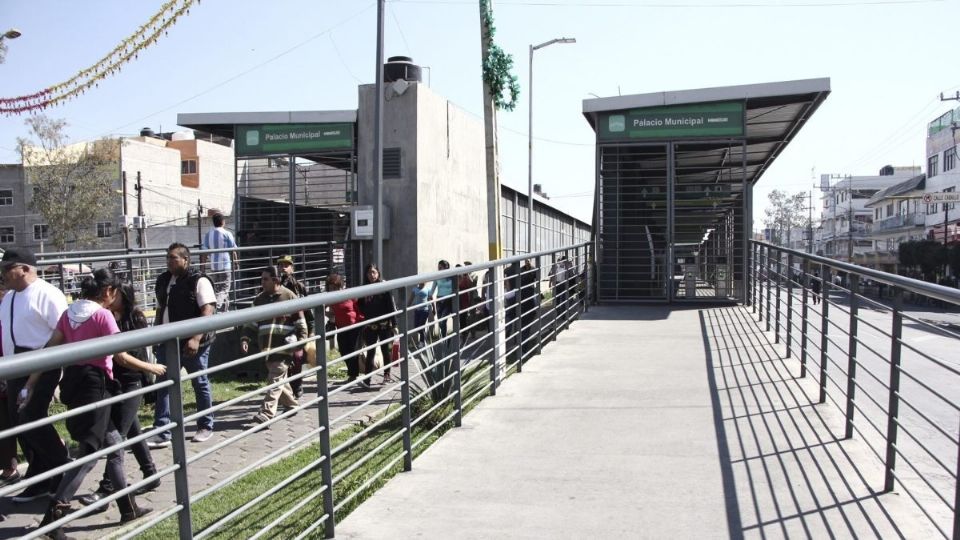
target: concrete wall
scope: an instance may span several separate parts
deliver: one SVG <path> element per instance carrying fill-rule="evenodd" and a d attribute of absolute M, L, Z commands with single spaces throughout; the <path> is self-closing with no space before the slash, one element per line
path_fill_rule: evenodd
<path fill-rule="evenodd" d="M 198 166 L 199 188 L 182 186 L 181 167 L 181 153 L 177 148 L 169 147 L 166 140 L 143 137 L 125 138 L 122 150 L 122 170 L 127 174 L 127 210 L 129 215 L 136 215 L 137 209 L 136 179 L 138 170 L 142 177 L 144 213 L 148 220 L 148 225 L 186 225 L 188 212 L 196 214 L 198 198 L 206 209 L 217 208 L 228 214 L 232 214 L 234 203 L 233 148 L 205 141 L 188 141 L 195 144 Z"/>
<path fill-rule="evenodd" d="M 13 243 L 0 242 L 0 247 L 5 249 L 18 245 L 27 245 L 27 242 L 32 242 L 32 225 L 27 226 L 27 215 L 26 200 L 24 192 L 25 188 L 23 174 L 23 168 L 19 165 L 9 164 L 11 165 L 0 165 L 0 190 L 11 190 L 13 197 L 12 204 L 0 206 L 0 227 L 13 227 L 14 239 Z"/>
<path fill-rule="evenodd" d="M 468 260 L 475 262 L 485 260 L 487 245 L 487 204 L 483 150 L 483 123 L 421 85 L 412 83 L 401 95 L 387 84 L 384 112 L 384 148 L 400 148 L 402 169 L 401 177 L 383 179 L 383 202 L 391 211 L 391 238 L 383 243 L 384 256 L 383 273 L 388 278 L 435 270 L 437 261 L 444 258 L 454 263 Z M 359 201 L 361 205 L 373 204 L 375 199 L 373 177 L 374 85 L 361 85 L 359 89 L 358 134 L 358 169 Z M 364 262 L 369 261 L 372 253 L 371 242 L 365 242 Z"/>
<path fill-rule="evenodd" d="M 466 261 L 481 262 L 487 260 L 488 244 L 487 222 L 488 218 L 484 147 L 484 126 L 482 120 L 466 112 L 423 85 L 413 85 L 406 93 L 412 92 L 417 104 L 417 156 L 416 163 L 418 208 L 417 255 L 417 272 L 436 271 L 439 259 L 446 259 L 453 265 Z"/>

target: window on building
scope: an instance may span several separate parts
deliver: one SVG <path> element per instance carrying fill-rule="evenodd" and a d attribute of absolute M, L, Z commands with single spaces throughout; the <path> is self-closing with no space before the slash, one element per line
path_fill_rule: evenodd
<path fill-rule="evenodd" d="M 34 234 L 33 235 L 35 241 L 41 241 L 49 239 L 49 228 L 47 224 L 35 224 L 33 227 Z"/>
<path fill-rule="evenodd" d="M 894 205 L 892 202 L 887 204 L 886 209 L 886 217 L 890 217 L 893 215 Z"/>
<path fill-rule="evenodd" d="M 181 174 L 197 174 L 197 161 L 194 159 L 190 159 L 186 160 L 181 160 Z"/>
<path fill-rule="evenodd" d="M 936 176 L 939 172 L 938 166 L 939 164 L 939 154 L 936 154 L 929 157 L 928 159 L 927 178 Z"/>
<path fill-rule="evenodd" d="M 951 193 L 955 191 L 956 187 L 955 186 L 943 189 L 943 192 L 947 192 Z M 948 210 L 952 210 L 956 208 L 956 203 L 949 203 L 949 204 Z M 944 203 L 945 207 L 948 203 Z"/>
<path fill-rule="evenodd" d="M 954 169 L 956 165 L 956 145 L 944 151 L 943 170 L 948 171 Z"/>
<path fill-rule="evenodd" d="M 108 238 L 112 236 L 112 222 L 99 222 L 96 224 L 97 228 L 97 238 Z"/>
<path fill-rule="evenodd" d="M 0 206 L 13 206 L 13 190 L 0 190 Z"/>
<path fill-rule="evenodd" d="M 0 227 L 0 244 L 15 244 L 15 231 L 14 227 L 10 226 L 8 227 Z"/>

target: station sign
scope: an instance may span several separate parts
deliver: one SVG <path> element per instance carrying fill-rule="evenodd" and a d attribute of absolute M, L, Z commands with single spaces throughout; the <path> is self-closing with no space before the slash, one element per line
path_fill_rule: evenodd
<path fill-rule="evenodd" d="M 941 203 L 945 202 L 950 203 L 955 203 L 960 202 L 960 192 L 925 192 L 922 197 L 922 202 L 925 204 Z"/>
<path fill-rule="evenodd" d="M 735 101 L 673 106 L 651 107 L 599 114 L 598 139 L 603 140 L 639 140 L 699 138 L 712 137 L 741 137 L 745 135 L 745 109 L 743 101 Z"/>
<path fill-rule="evenodd" d="M 354 123 L 307 123 L 305 124 L 272 124 L 238 125 L 235 132 L 236 153 L 238 157 L 287 154 L 300 154 L 321 151 L 344 149 L 348 150 L 354 148 Z"/>

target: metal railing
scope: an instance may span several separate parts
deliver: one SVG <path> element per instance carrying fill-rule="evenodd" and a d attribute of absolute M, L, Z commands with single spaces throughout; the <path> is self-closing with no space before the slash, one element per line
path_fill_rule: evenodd
<path fill-rule="evenodd" d="M 283 255 L 289 255 L 294 259 L 296 279 L 311 292 L 319 291 L 326 276 L 333 271 L 343 272 L 342 268 L 345 263 L 345 245 L 341 243 L 327 242 L 248 246 L 229 249 L 191 249 L 191 254 L 197 259 L 219 253 L 235 252 L 237 259 L 230 276 L 229 307 L 248 307 L 260 289 L 260 274 L 263 269 L 273 264 Z M 40 277 L 60 288 L 68 298 L 76 298 L 79 294 L 79 283 L 83 276 L 96 268 L 109 267 L 123 280 L 132 284 L 137 292 L 138 303 L 149 315 L 156 305 L 154 286 L 157 277 L 166 270 L 165 247 L 161 249 L 120 251 L 102 250 L 81 255 L 73 254 L 38 254 L 38 273 Z"/>
<path fill-rule="evenodd" d="M 226 530 L 246 513 L 304 478 L 315 478 L 315 487 L 266 521 L 255 523 L 256 531 L 242 536 L 258 537 L 272 532 L 288 518 L 308 510 L 317 512 L 309 525 L 296 530 L 297 539 L 321 532 L 333 538 L 336 520 L 397 467 L 410 471 L 415 454 L 443 430 L 460 425 L 463 413 L 486 395 L 494 395 L 506 376 L 523 370 L 522 366 L 588 308 L 590 243 L 330 292 L 15 355 L 0 362 L 0 380 L 71 365 L 79 360 L 154 345 L 165 347 L 168 379 L 147 387 L 0 432 L 2 439 L 165 387 L 170 394 L 170 424 L 143 430 L 143 434 L 0 490 L 0 497 L 50 479 L 65 471 L 154 435 L 171 433 L 172 447 L 152 452 L 171 459 L 157 459 L 159 472 L 47 525 L 32 530 L 23 538 L 35 538 L 79 519 L 158 478 L 174 477 L 175 501 L 136 521 L 132 528 L 118 532 L 122 538 L 131 538 L 174 518 L 179 538 L 202 538 Z M 226 363 L 187 374 L 181 372 L 180 340 L 197 334 L 233 328 L 311 309 L 320 322 L 331 305 L 382 294 L 399 296 L 396 310 L 335 330 L 319 322 L 316 336 L 246 355 Z M 194 413 L 184 409 L 184 384 L 199 377 L 262 361 L 272 352 L 297 349 L 315 341 L 317 363 L 278 381 Z M 316 395 L 304 395 L 299 406 L 252 427 L 230 429 L 196 451 L 188 451 L 186 426 L 202 416 L 239 407 L 288 382 L 316 377 Z M 213 498 L 259 468 L 310 447 L 313 459 L 286 477 L 270 478 L 270 487 L 214 518 L 199 518 L 192 510 L 206 499 Z M 243 462 L 237 449 L 263 431 L 307 409 L 318 415 L 314 427 L 292 434 L 295 438 L 276 449 L 256 446 L 262 453 Z M 417 326 L 410 313 L 424 305 L 408 305 L 407 296 L 413 285 L 452 279 L 452 293 L 429 298 L 425 304 L 438 315 Z M 378 349 L 390 351 L 379 366 L 346 380 L 333 376 L 346 363 L 372 357 Z M 222 462 L 237 462 L 206 485 L 192 471 L 214 456 L 229 457 Z M 361 335 L 353 352 L 336 357 L 324 347 L 325 340 L 346 336 L 357 330 Z M 378 409 L 359 429 L 351 419 L 373 407 Z M 385 337 L 378 329 L 394 318 L 397 328 Z M 377 445 L 358 455 L 354 451 L 363 440 Z M 384 377 L 381 385 L 373 385 L 374 378 Z M 399 369 L 399 379 L 386 375 Z M 564 255 L 570 265 L 556 263 Z M 521 266 L 528 258 L 534 265 Z"/>
<path fill-rule="evenodd" d="M 925 225 L 925 215 L 921 213 L 912 213 L 910 214 L 900 214 L 885 218 L 873 223 L 873 231 L 884 231 L 902 228 L 911 228 Z"/>
<path fill-rule="evenodd" d="M 856 437 L 864 441 L 885 472 L 876 485 L 887 493 L 899 487 L 946 538 L 960 539 L 960 439 L 960 362 L 955 351 L 960 337 L 959 290 L 953 289 L 760 242 L 752 242 L 752 282 L 749 303 L 765 327 L 786 350 L 786 357 L 799 356 L 801 378 L 812 374 L 819 386 L 817 404 L 833 403 L 845 416 L 842 438 Z M 940 302 L 941 308 L 935 311 L 905 303 L 905 297 Z M 867 282 L 877 297 L 865 295 Z"/>

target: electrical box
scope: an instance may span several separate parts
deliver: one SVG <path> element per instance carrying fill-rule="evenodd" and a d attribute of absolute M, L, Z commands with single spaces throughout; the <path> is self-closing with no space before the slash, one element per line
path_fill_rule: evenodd
<path fill-rule="evenodd" d="M 351 238 L 355 240 L 372 240 L 374 231 L 374 215 L 373 206 L 367 205 L 362 206 L 356 206 L 351 209 Z M 390 238 L 390 231 L 391 215 L 389 207 L 383 206 L 383 214 L 381 222 L 382 238 L 385 240 Z"/>
<path fill-rule="evenodd" d="M 147 225 L 147 221 L 146 216 L 126 216 L 126 214 L 123 218 L 124 222 L 124 227 L 129 228 L 136 228 L 134 229 L 145 228 Z"/>

